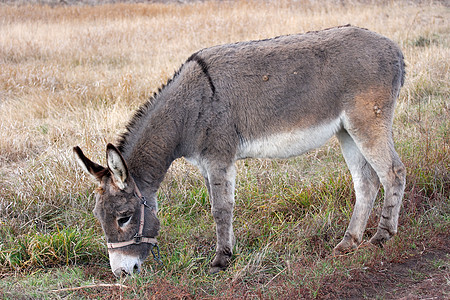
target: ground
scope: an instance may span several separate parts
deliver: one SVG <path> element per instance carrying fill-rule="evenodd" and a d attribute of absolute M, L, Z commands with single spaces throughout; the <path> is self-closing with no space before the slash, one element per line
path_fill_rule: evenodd
<path fill-rule="evenodd" d="M 396 257 L 392 262 L 377 261 L 372 265 L 358 269 L 348 270 L 346 274 L 333 274 L 322 278 L 315 299 L 390 299 L 405 300 L 428 299 L 450 299 L 450 245 L 449 241 L 450 235 L 436 235 L 428 245 L 424 243 L 417 247 L 416 251 L 403 258 Z M 190 293 L 187 287 L 175 286 L 167 281 L 160 279 L 156 282 L 144 283 L 138 287 L 139 293 L 158 299 L 186 299 L 209 298 L 211 296 Z M 62 290 L 54 292 L 55 296 L 68 296 L 107 299 L 114 299 L 124 295 L 127 289 L 134 289 L 124 281 L 124 285 L 119 284 L 115 286 L 104 286 L 98 285 L 73 288 L 68 291 Z M 253 298 L 268 299 L 263 292 L 248 291 L 243 293 L 242 286 L 229 284 L 229 291 L 224 291 L 220 299 Z M 115 282 L 114 275 L 105 267 L 88 265 L 83 267 L 84 277 L 89 278 L 94 275 L 100 280 L 106 282 Z M 281 289 L 278 299 L 294 299 L 298 298 L 309 299 L 313 298 L 309 291 L 300 287 L 296 289 L 286 290 Z M 282 286 L 283 279 L 273 282 L 274 289 Z M 3 296 L 8 298 L 8 293 Z"/>
<path fill-rule="evenodd" d="M 385 264 L 380 263 L 365 270 L 358 270 L 350 271 L 346 278 L 336 278 L 343 281 L 338 283 L 328 280 L 331 284 L 323 289 L 319 298 L 328 299 L 359 299 L 363 298 L 374 299 L 400 299 L 404 300 L 421 299 L 450 299 L 450 250 L 449 235 L 437 237 L 436 242 L 431 248 L 427 248 L 424 244 L 422 248 L 417 250 L 416 254 L 398 262 L 392 262 Z"/>

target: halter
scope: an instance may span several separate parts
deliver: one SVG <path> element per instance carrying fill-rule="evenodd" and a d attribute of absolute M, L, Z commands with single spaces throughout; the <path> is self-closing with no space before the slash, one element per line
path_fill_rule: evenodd
<path fill-rule="evenodd" d="M 135 244 L 147 243 L 151 245 L 151 252 L 156 259 L 155 253 L 153 252 L 153 248 L 156 247 L 158 254 L 159 258 L 159 249 L 156 238 L 152 237 L 146 237 L 142 236 L 144 226 L 145 218 L 145 208 L 151 208 L 153 213 L 156 215 L 155 207 L 150 207 L 147 202 L 145 198 L 141 193 L 136 184 L 135 185 L 135 194 L 141 201 L 141 209 L 140 222 L 138 231 L 131 240 L 125 241 L 123 242 L 107 243 L 107 249 L 116 249 Z"/>

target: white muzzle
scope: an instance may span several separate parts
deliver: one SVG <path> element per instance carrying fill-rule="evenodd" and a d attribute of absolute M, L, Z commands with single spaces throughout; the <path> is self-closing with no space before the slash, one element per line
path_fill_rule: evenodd
<path fill-rule="evenodd" d="M 119 277 L 122 275 L 130 275 L 134 272 L 140 273 L 142 261 L 138 257 L 124 254 L 119 250 L 112 250 L 108 251 L 111 269 L 115 276 Z"/>

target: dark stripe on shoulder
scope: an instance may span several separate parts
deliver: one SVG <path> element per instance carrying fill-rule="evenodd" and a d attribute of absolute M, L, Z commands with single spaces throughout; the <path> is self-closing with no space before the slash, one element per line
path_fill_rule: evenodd
<path fill-rule="evenodd" d="M 208 66 L 204 60 L 200 57 L 199 58 L 198 53 L 199 52 L 195 53 L 188 58 L 187 62 L 194 61 L 200 66 L 203 72 L 207 78 L 213 95 L 215 94 L 215 87 L 213 83 L 212 79 L 209 73 Z"/>

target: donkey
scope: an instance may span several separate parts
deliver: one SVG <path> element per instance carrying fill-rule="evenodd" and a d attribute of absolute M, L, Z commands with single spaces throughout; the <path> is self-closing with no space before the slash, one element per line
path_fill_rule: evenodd
<path fill-rule="evenodd" d="M 398 46 L 388 39 L 368 30 L 348 25 L 303 34 L 282 36 L 270 39 L 229 44 L 203 49 L 191 55 L 170 80 L 134 114 L 117 146 L 108 143 L 106 150 L 107 168 L 97 164 L 87 158 L 78 146 L 73 149 L 80 166 L 101 184 L 96 193 L 95 215 L 101 224 L 107 239 L 111 267 L 114 275 L 129 274 L 140 270 L 142 263 L 157 244 L 156 238 L 160 228 L 157 212 L 156 193 L 171 163 L 181 156 L 196 166 L 204 177 L 211 203 L 211 209 L 216 225 L 216 252 L 210 266 L 211 274 L 225 269 L 229 264 L 235 239 L 232 226 L 236 172 L 235 160 L 247 158 L 286 158 L 293 157 L 320 146 L 336 134 L 352 176 L 356 197 L 353 215 L 343 238 L 332 252 L 336 255 L 355 249 L 360 243 L 381 182 L 384 188 L 385 196 L 378 228 L 370 243 L 381 246 L 397 233 L 398 218 L 405 185 L 405 168 L 393 146 L 392 129 L 394 106 L 405 77 L 403 56 Z"/>

